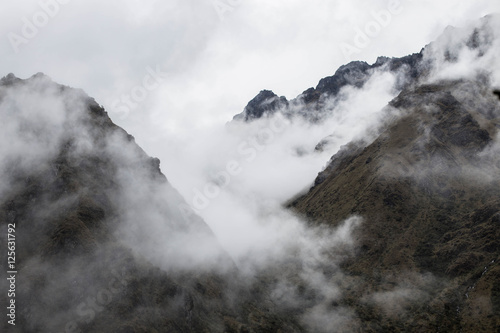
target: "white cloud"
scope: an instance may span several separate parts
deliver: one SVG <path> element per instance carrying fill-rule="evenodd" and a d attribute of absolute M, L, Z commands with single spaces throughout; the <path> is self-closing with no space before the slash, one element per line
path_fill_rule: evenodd
<path fill-rule="evenodd" d="M 388 9 L 389 1 L 336 0 L 282 1 L 241 1 L 221 20 L 209 0 L 176 0 L 72 1 L 59 7 L 59 11 L 15 52 L 8 40 L 8 33 L 22 34 L 24 16 L 30 21 L 42 8 L 36 0 L 3 4 L 4 19 L 0 24 L 1 71 L 5 74 L 12 72 L 21 77 L 28 77 L 37 72 L 44 72 L 60 83 L 82 88 L 107 108 L 112 119 L 136 137 L 149 154 L 160 157 L 167 178 L 191 204 L 196 190 L 203 191 L 206 184 L 214 186 L 214 173 L 225 169 L 229 161 L 236 160 L 242 169 L 200 213 L 214 231 L 221 243 L 243 270 L 281 259 L 297 250 L 304 265 L 301 275 L 311 289 L 326 292 L 326 300 L 307 312 L 306 322 L 324 324 L 332 313 L 339 323 L 351 321 L 353 314 L 344 309 L 334 312 L 324 303 L 338 298 L 338 284 L 319 273 L 321 266 L 334 256 L 336 264 L 346 255 L 336 247 L 351 251 L 356 244 L 352 231 L 361 223 L 356 216 L 337 230 L 316 230 L 282 207 L 284 201 L 310 185 L 317 174 L 336 150 L 353 139 L 364 138 L 369 131 L 382 123 L 388 109 L 382 109 L 397 93 L 392 74 L 378 74 L 361 89 L 347 88 L 342 91 L 343 100 L 331 106 L 329 119 L 319 126 L 295 119 L 283 132 L 278 133 L 260 150 L 254 147 L 255 158 L 244 161 L 251 156 L 240 153 L 238 147 L 268 125 L 271 118 L 232 130 L 224 126 L 260 89 L 272 89 L 278 94 L 293 98 L 348 61 L 340 48 L 341 43 L 353 43 L 359 29 L 374 21 L 373 13 Z M 460 25 L 500 9 L 498 3 L 490 0 L 443 1 L 402 1 L 400 14 L 393 15 L 387 27 L 383 27 L 352 59 L 374 62 L 378 55 L 401 56 L 416 52 L 439 35 L 448 24 Z M 126 212 L 127 222 L 124 239 L 137 244 L 135 237 L 153 238 L 136 249 L 161 267 L 161 257 L 177 246 L 186 249 L 186 258 L 197 257 L 196 265 L 204 261 L 212 244 L 201 244 L 191 237 L 163 240 L 170 228 L 155 212 L 162 201 L 144 202 L 140 195 L 142 188 L 129 188 L 130 197 L 121 198 L 125 204 L 137 204 L 153 211 L 144 222 L 157 233 L 130 233 L 140 216 L 132 210 Z M 142 84 L 148 68 L 159 65 L 166 78 L 159 87 L 151 90 L 141 103 L 124 115 L 113 109 L 113 102 Z M 402 289 L 374 295 L 372 301 L 378 304 L 387 300 L 416 300 L 404 285 Z M 324 152 L 314 152 L 314 147 L 321 139 L 332 134 L 331 146 Z M 60 123 L 59 105 L 42 105 L 53 110 L 53 122 Z M 469 69 L 460 62 L 451 72 L 465 73 Z M 23 151 L 33 142 L 19 141 L 16 152 Z M 0 146 L 2 157 L 10 153 L 7 146 Z M 22 109 L 29 110 L 31 101 L 27 100 Z M 7 128 L 6 133 L 17 133 L 18 129 Z M 157 195 L 167 197 L 171 194 L 159 191 Z M 124 179 L 135 175 L 117 174 Z M 173 214 L 172 220 L 179 220 L 179 215 Z M 169 207 L 170 213 L 177 207 Z"/>
<path fill-rule="evenodd" d="M 20 77 L 27 77 L 39 71 L 44 72 L 59 82 L 82 88 L 108 108 L 113 119 L 135 134 L 139 142 L 155 155 L 161 155 L 161 151 L 153 151 L 150 145 L 152 130 L 155 138 L 164 130 L 187 131 L 227 120 L 241 109 L 259 90 L 266 88 L 291 98 L 310 86 L 315 85 L 320 78 L 332 74 L 338 66 L 346 62 L 338 45 L 353 41 L 356 26 L 362 28 L 373 19 L 371 12 L 388 9 L 389 1 L 380 0 L 373 2 L 340 0 L 336 1 L 316 0 L 305 3 L 301 1 L 234 1 L 234 10 L 225 13 L 225 19 L 220 21 L 212 2 L 207 0 L 135 1 L 72 1 L 60 7 L 58 12 L 27 45 L 20 45 L 20 52 L 15 55 L 7 38 L 9 32 L 21 33 L 22 17 L 30 18 L 42 9 L 39 2 L 32 0 L 3 4 L 4 19 L 0 26 L 2 63 L 0 67 L 3 73 L 13 72 Z M 378 55 L 399 56 L 418 51 L 427 43 L 438 36 L 447 25 L 461 25 L 466 21 L 499 10 L 499 4 L 488 0 L 476 1 L 415 1 L 401 0 L 402 13 L 393 17 L 391 23 L 355 57 L 372 63 Z M 145 101 L 143 107 L 125 118 L 111 110 L 111 102 L 142 81 L 145 67 L 160 64 L 171 75 L 168 81 Z"/>
<path fill-rule="evenodd" d="M 500 62 L 497 55 L 500 50 L 500 41 L 498 32 L 500 28 L 500 14 L 487 16 L 489 17 L 480 21 L 469 22 L 466 26 L 457 28 L 448 28 L 425 52 L 425 57 L 432 59 L 433 65 L 430 81 L 465 79 L 474 79 L 479 75 L 484 76 L 488 76 L 493 86 L 500 86 Z"/>

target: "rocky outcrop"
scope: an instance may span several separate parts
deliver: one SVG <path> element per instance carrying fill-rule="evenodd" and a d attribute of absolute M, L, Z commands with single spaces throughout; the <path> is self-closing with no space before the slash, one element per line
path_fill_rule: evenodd
<path fill-rule="evenodd" d="M 234 120 L 250 121 L 256 119 L 266 116 L 271 115 L 276 112 L 287 107 L 288 106 L 288 102 L 284 96 L 279 97 L 271 91 L 267 90 L 263 90 L 255 97 L 249 102 L 242 113 L 234 116 Z"/>
<path fill-rule="evenodd" d="M 311 87 L 291 101 L 287 101 L 284 96 L 279 97 L 271 91 L 267 90 L 262 91 L 247 105 L 242 113 L 234 116 L 233 120 L 238 121 L 250 121 L 279 112 L 288 117 L 300 116 L 309 121 L 314 122 L 321 121 L 323 112 L 325 114 L 325 103 L 330 99 L 335 98 L 344 87 L 349 87 L 362 88 L 366 82 L 370 79 L 376 69 L 395 73 L 398 72 L 404 72 L 406 77 L 398 82 L 398 89 L 402 89 L 415 81 L 422 71 L 420 64 L 422 57 L 422 52 L 399 58 L 379 57 L 375 63 L 371 65 L 361 61 L 354 61 L 346 65 L 341 66 L 332 76 L 326 77 L 320 80 L 316 88 Z"/>

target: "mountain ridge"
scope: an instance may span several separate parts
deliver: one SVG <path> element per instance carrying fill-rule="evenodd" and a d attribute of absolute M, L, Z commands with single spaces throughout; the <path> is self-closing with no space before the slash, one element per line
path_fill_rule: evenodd
<path fill-rule="evenodd" d="M 254 303 L 260 296 L 246 297 L 240 301 L 231 298 L 244 292 L 242 279 L 232 260 L 219 244 L 210 228 L 195 214 L 182 214 L 178 207 L 185 202 L 160 171 L 158 159 L 149 157 L 135 142 L 133 137 L 112 122 L 103 108 L 81 91 L 56 84 L 44 75 L 38 74 L 24 81 L 11 74 L 0 81 L 0 112 L 11 126 L 6 135 L 16 135 L 20 142 L 6 157 L 0 165 L 2 177 L 9 176 L 9 187 L 1 189 L 0 218 L 4 229 L 8 223 L 16 225 L 17 241 L 17 278 L 16 303 L 18 310 L 15 327 L 2 322 L 2 327 L 10 332 L 75 332 L 79 331 L 108 332 L 202 332 L 231 331 L 231 327 L 264 331 L 276 331 L 279 327 L 296 324 L 269 306 Z M 202 256 L 193 252 L 193 248 L 205 250 Z M 252 315 L 261 317 L 261 322 L 249 320 Z M 31 137 L 30 130 L 36 130 L 38 135 Z"/>
<path fill-rule="evenodd" d="M 401 82 L 402 86 L 409 84 L 419 75 L 418 63 L 422 58 L 422 50 L 421 52 L 398 58 L 378 57 L 376 62 L 371 65 L 363 61 L 353 61 L 345 65 L 340 66 L 337 70 L 334 75 L 320 79 L 316 87 L 312 87 L 307 89 L 295 98 L 289 101 L 283 96 L 280 97 L 270 90 L 263 90 L 252 99 L 244 109 L 243 112 L 234 116 L 232 120 L 239 121 L 251 121 L 266 116 L 270 116 L 279 111 L 287 115 L 292 115 L 298 110 L 302 111 L 299 114 L 305 118 L 315 122 L 321 119 L 321 111 L 324 106 L 325 100 L 336 96 L 343 87 L 350 86 L 361 88 L 371 76 L 374 70 L 383 66 L 387 67 L 389 72 L 396 72 L 406 67 L 409 71 L 408 76 L 410 78 L 409 82 Z M 305 110 L 300 110 L 302 106 Z"/>
<path fill-rule="evenodd" d="M 0 132 L 0 176 L 7 181 L 0 183 L 0 227 L 15 223 L 18 234 L 18 314 L 16 327 L 2 326 L 14 332 L 260 332 L 419 332 L 426 331 L 495 332 L 500 326 L 500 202 L 499 153 L 500 103 L 493 77 L 479 67 L 457 79 L 456 67 L 463 52 L 471 52 L 474 62 L 488 64 L 495 42 L 494 18 L 488 17 L 464 33 L 449 28 L 446 33 L 464 37 L 454 44 L 445 38 L 426 46 L 421 52 L 401 58 L 378 58 L 374 64 L 351 62 L 291 101 L 263 89 L 233 121 L 245 124 L 280 113 L 292 120 L 297 118 L 318 124 L 329 116 L 325 103 L 336 99 L 344 88 L 361 91 L 377 70 L 394 75 L 396 95 L 385 108 L 388 116 L 366 135 L 340 148 L 318 175 L 308 192 L 292 200 L 288 207 L 311 227 L 301 232 L 322 233 L 312 248 L 289 249 L 289 255 L 256 269 L 251 277 L 241 273 L 206 223 L 194 211 L 187 214 L 178 208 L 189 206 L 161 172 L 159 159 L 149 157 L 127 132 L 113 123 L 102 106 L 82 91 L 56 84 L 41 72 L 24 81 L 10 74 L 0 80 L 0 114 L 4 120 L 4 131 Z M 322 153 L 322 142 L 309 154 Z"/>

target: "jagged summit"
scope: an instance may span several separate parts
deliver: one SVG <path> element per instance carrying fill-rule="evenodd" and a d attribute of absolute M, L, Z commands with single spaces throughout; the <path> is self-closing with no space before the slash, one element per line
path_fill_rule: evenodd
<path fill-rule="evenodd" d="M 13 73 L 10 73 L 4 77 L 0 79 L 0 82 L 5 85 L 8 84 L 13 84 L 17 82 L 21 82 L 21 79 L 17 78 Z"/>
<path fill-rule="evenodd" d="M 418 81 L 424 81 L 431 75 L 436 68 L 454 64 L 462 52 L 473 51 L 478 60 L 494 47 L 495 33 L 498 29 L 500 14 L 492 14 L 486 16 L 473 26 L 464 28 L 448 27 L 437 40 L 424 47 L 420 52 L 398 58 L 391 58 L 383 56 L 377 58 L 376 62 L 371 65 L 363 61 L 353 61 L 338 68 L 334 75 L 321 79 L 315 89 L 311 87 L 295 98 L 286 103 L 286 99 L 282 97 L 278 107 L 270 107 L 277 96 L 273 94 L 260 92 L 241 113 L 233 118 L 238 121 L 252 121 L 266 114 L 272 114 L 278 110 L 288 117 L 292 117 L 297 115 L 314 122 L 321 118 L 326 101 L 335 98 L 344 87 L 362 88 L 367 81 L 372 77 L 376 70 L 401 74 L 395 89 L 401 90 L 409 85 L 414 84 Z"/>
<path fill-rule="evenodd" d="M 279 97 L 273 92 L 269 90 L 261 90 L 259 94 L 250 101 L 247 105 L 242 113 L 237 115 L 232 119 L 236 120 L 251 121 L 251 120 L 260 118 L 265 115 L 270 115 L 282 108 L 288 107 L 288 100 L 283 96 Z"/>
<path fill-rule="evenodd" d="M 10 73 L 0 79 L 0 81 L 4 84 L 11 82 L 21 82 L 26 81 L 24 80 L 19 78 L 13 73 Z M 50 77 L 45 74 L 41 72 L 39 72 L 29 77 L 31 78 L 25 79 L 27 80 L 42 79 L 42 78 L 45 79 L 52 81 Z"/>
<path fill-rule="evenodd" d="M 366 79 L 368 69 L 373 68 L 365 62 L 359 61 L 354 61 L 342 66 L 336 71 L 334 75 L 320 80 L 320 81 L 315 89 L 321 93 L 327 93 L 331 95 L 337 94 L 342 87 L 346 85 L 350 85 L 358 87 L 362 86 Z"/>
<path fill-rule="evenodd" d="M 418 53 L 400 58 L 395 58 L 379 57 L 375 63 L 370 65 L 362 61 L 354 61 L 342 66 L 336 71 L 334 75 L 321 79 L 315 89 L 312 87 L 306 90 L 295 99 L 288 101 L 284 96 L 279 97 L 270 90 L 264 90 L 251 100 L 242 113 L 234 116 L 233 120 L 238 121 L 251 121 L 260 118 L 265 115 L 271 115 L 276 112 L 280 112 L 288 116 L 299 115 L 311 121 L 317 121 L 321 116 L 321 111 L 324 106 L 325 101 L 331 98 L 335 98 L 342 88 L 349 86 L 360 88 L 368 81 L 373 74 L 375 69 L 385 66 L 386 70 L 390 72 L 396 72 L 402 70 L 408 70 L 407 81 L 403 80 L 402 85 L 410 84 L 419 74 L 421 70 L 418 65 L 422 58 L 422 54 Z"/>

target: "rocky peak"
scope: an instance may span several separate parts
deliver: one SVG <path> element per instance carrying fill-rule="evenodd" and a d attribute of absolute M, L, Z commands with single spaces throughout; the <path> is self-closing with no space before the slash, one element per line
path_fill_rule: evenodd
<path fill-rule="evenodd" d="M 371 65 L 361 61 L 354 61 L 338 68 L 334 75 L 321 79 L 315 89 L 312 86 L 303 92 L 293 100 L 287 101 L 285 97 L 279 97 L 270 90 L 263 90 L 249 102 L 242 113 L 234 116 L 233 120 L 242 121 L 250 121 L 261 117 L 264 115 L 270 115 L 276 112 L 281 112 L 286 116 L 290 117 L 298 115 L 311 122 L 316 122 L 322 119 L 324 111 L 324 105 L 327 100 L 336 97 L 342 88 L 349 86 L 360 88 L 369 80 L 375 70 L 379 68 L 395 73 L 401 71 L 405 73 L 405 78 L 399 81 L 397 89 L 402 89 L 413 82 L 418 78 L 422 71 L 420 64 L 423 56 L 422 52 L 399 58 L 378 57 L 376 62 Z"/>
<path fill-rule="evenodd" d="M 352 85 L 357 87 L 361 87 L 366 81 L 367 77 L 367 72 L 372 67 L 365 62 L 359 61 L 354 61 L 350 63 L 342 66 L 336 71 L 334 75 L 320 80 L 316 88 L 320 93 L 326 93 L 330 95 L 335 95 L 339 92 L 341 88 L 347 85 Z"/>
<path fill-rule="evenodd" d="M 10 73 L 1 79 L 0 80 L 0 84 L 5 85 L 13 85 L 13 84 L 22 82 L 22 80 L 16 77 L 13 73 Z"/>
<path fill-rule="evenodd" d="M 282 108 L 286 108 L 288 106 L 288 102 L 284 96 L 279 97 L 273 92 L 269 90 L 261 90 L 259 94 L 250 101 L 247 105 L 242 113 L 235 116 L 233 120 L 240 120 L 249 121 L 260 118 L 265 115 L 270 115 Z"/>

